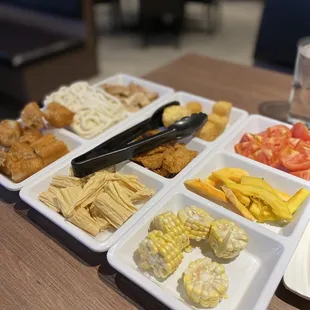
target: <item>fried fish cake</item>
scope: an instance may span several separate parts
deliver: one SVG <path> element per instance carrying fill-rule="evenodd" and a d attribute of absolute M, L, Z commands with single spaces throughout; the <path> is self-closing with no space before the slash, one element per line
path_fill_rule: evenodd
<path fill-rule="evenodd" d="M 24 108 L 21 113 L 21 118 L 23 122 L 26 127 L 32 127 L 36 128 L 41 129 L 45 127 L 43 119 L 43 114 L 38 105 L 36 102 L 32 102 L 27 104 Z"/>
<path fill-rule="evenodd" d="M 0 144 L 7 147 L 10 146 L 19 139 L 22 134 L 22 129 L 20 123 L 16 121 L 10 120 L 4 120 L 0 122 Z"/>

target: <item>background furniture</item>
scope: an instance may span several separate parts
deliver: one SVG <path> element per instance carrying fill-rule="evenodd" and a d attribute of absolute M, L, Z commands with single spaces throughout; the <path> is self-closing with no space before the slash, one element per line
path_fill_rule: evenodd
<path fill-rule="evenodd" d="M 217 29 L 219 25 L 220 21 L 220 12 L 219 10 L 220 0 L 186 0 L 186 2 L 200 3 L 206 6 L 207 30 L 210 33 L 214 33 Z"/>
<path fill-rule="evenodd" d="M 46 309 L 69 310 L 83 309 L 122 310 L 137 309 L 160 310 L 168 308 L 109 266 L 105 253 L 95 253 L 89 250 L 58 227 L 19 199 L 18 193 L 9 192 L 0 187 L 0 254 L 1 304 L 4 309 L 21 310 L 41 310 Z M 197 55 L 187 55 L 149 74 L 145 78 L 210 98 L 230 100 L 237 107 L 244 108 L 253 113 L 257 112 L 257 108 L 260 102 L 272 98 L 287 98 L 291 80 L 291 76 L 256 68 L 252 68 L 233 64 Z M 281 282 L 269 306 L 269 310 L 284 310 L 309 309 L 309 301 L 301 298 L 285 289 Z"/>
<path fill-rule="evenodd" d="M 0 0 L 0 80 L 0 91 L 11 97 L 18 99 L 22 102 L 32 100 L 39 100 L 46 94 L 63 84 L 69 83 L 77 79 L 89 78 L 97 73 L 96 40 L 92 9 L 92 0 L 41 1 L 37 0 Z M 6 104 L 1 101 L 0 105 Z"/>
<path fill-rule="evenodd" d="M 258 35 L 256 47 L 254 55 L 255 65 L 266 68 L 290 73 L 293 72 L 297 50 L 297 43 L 299 39 L 306 36 L 310 36 L 310 20 L 309 16 L 310 8 L 310 0 L 265 0 L 265 6 Z"/>

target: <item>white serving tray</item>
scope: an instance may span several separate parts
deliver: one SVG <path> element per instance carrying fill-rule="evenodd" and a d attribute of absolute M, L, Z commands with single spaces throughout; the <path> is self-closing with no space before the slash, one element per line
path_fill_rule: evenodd
<path fill-rule="evenodd" d="M 283 280 L 284 280 L 285 287 L 300 296 L 306 299 L 310 300 L 310 223 L 309 223 L 303 235 L 293 256 L 285 272 Z"/>
<path fill-rule="evenodd" d="M 43 134 L 51 133 L 55 135 L 58 139 L 63 141 L 69 148 L 70 152 L 44 168 L 39 171 L 26 179 L 20 182 L 16 183 L 6 176 L 0 172 L 0 184 L 10 191 L 17 191 L 28 184 L 30 184 L 40 176 L 45 174 L 49 171 L 56 167 L 62 162 L 69 158 L 74 157 L 76 153 L 83 145 L 83 140 L 74 134 L 64 129 L 48 128 L 43 131 Z"/>
<path fill-rule="evenodd" d="M 220 152 L 216 152 L 207 156 L 188 174 L 162 199 L 140 219 L 139 224 L 130 228 L 108 252 L 108 261 L 113 267 L 168 306 L 173 309 L 201 309 L 188 302 L 180 279 L 189 262 L 204 256 L 198 247 L 190 254 L 185 253 L 183 262 L 176 272 L 163 281 L 156 280 L 151 274 L 140 271 L 136 263 L 139 259 L 136 250 L 139 244 L 147 234 L 151 220 L 158 214 L 169 210 L 176 212 L 186 206 L 193 205 L 206 209 L 215 219 L 225 218 L 233 221 L 247 232 L 249 239 L 248 247 L 234 260 L 225 265 L 230 281 L 228 293 L 228 299 L 221 302 L 217 309 L 259 310 L 266 309 L 284 273 L 286 267 L 310 218 L 310 202 L 308 198 L 299 209 L 292 222 L 285 227 L 276 229 L 250 221 L 186 189 L 183 183 L 186 179 L 197 177 L 206 177 L 213 171 L 225 167 L 239 167 L 247 170 L 251 175 L 265 178 L 267 182 L 281 190 L 292 194 L 298 189 L 306 186 L 301 180 L 289 176 L 282 172 L 237 155 Z M 208 249 L 207 256 L 223 264 L 223 260 L 216 259 Z"/>

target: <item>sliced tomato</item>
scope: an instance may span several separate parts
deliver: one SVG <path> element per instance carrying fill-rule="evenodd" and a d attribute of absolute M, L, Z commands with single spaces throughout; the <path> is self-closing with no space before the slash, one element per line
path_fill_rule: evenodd
<path fill-rule="evenodd" d="M 293 138 L 297 138 L 301 139 L 305 141 L 310 141 L 310 132 L 306 126 L 303 123 L 299 122 L 295 124 L 291 130 Z"/>
<path fill-rule="evenodd" d="M 279 155 L 280 155 L 280 160 L 283 166 L 290 170 L 291 171 L 297 171 L 310 169 L 310 154 L 304 153 L 298 152 L 300 151 L 295 150 L 291 147 L 287 147 L 282 149 Z"/>
<path fill-rule="evenodd" d="M 271 149 L 263 148 L 259 150 L 258 150 L 254 153 L 252 158 L 257 161 L 265 164 L 276 168 L 280 167 L 281 163 L 277 155 Z"/>
<path fill-rule="evenodd" d="M 300 140 L 301 139 L 295 138 L 290 138 L 288 141 L 289 145 L 290 144 L 294 149 L 298 143 Z"/>
<path fill-rule="evenodd" d="M 289 142 L 288 143 L 289 139 L 287 136 L 275 136 L 271 137 L 265 137 L 262 142 L 263 146 L 276 152 L 287 146 Z"/>
<path fill-rule="evenodd" d="M 296 171 L 291 173 L 291 174 L 304 179 L 307 180 L 309 180 L 310 182 L 310 169 L 308 169 L 306 170 Z"/>
<path fill-rule="evenodd" d="M 299 140 L 299 141 L 295 147 L 294 149 L 299 152 L 302 153 L 310 155 L 310 140 L 309 142 L 301 140 Z"/>
<path fill-rule="evenodd" d="M 248 142 L 243 142 L 236 145 L 235 146 L 235 150 L 237 153 L 247 157 L 249 157 L 251 158 L 254 153 L 261 148 L 261 145 L 256 142 L 250 141 L 246 141 Z"/>
<path fill-rule="evenodd" d="M 283 125 L 277 125 L 267 128 L 266 132 L 268 137 L 281 136 L 286 136 L 290 138 L 292 135 L 291 131 L 290 130 L 287 126 Z"/>

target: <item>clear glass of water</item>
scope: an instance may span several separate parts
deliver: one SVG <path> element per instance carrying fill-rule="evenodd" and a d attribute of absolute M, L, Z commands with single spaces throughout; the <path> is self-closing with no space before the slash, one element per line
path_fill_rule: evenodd
<path fill-rule="evenodd" d="M 290 95 L 289 101 L 290 107 L 288 115 L 288 121 L 291 123 L 295 123 L 301 121 L 309 127 L 310 125 L 310 37 L 306 37 L 301 39 L 298 43 L 298 51 L 295 65 L 295 69 L 292 88 Z"/>

